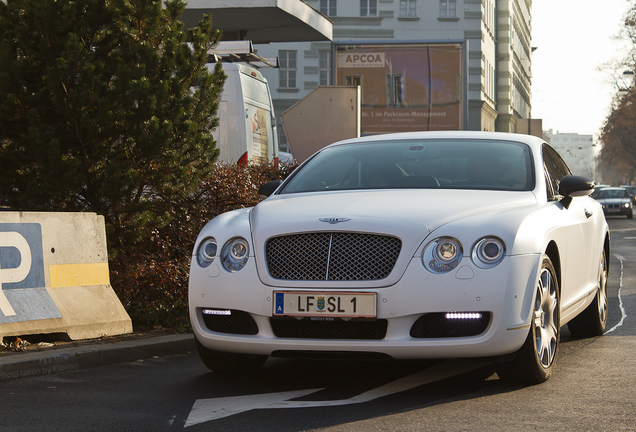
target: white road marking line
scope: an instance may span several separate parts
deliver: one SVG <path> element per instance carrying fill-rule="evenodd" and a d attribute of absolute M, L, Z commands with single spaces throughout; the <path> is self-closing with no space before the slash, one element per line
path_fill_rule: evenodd
<path fill-rule="evenodd" d="M 364 403 L 382 397 L 412 389 L 422 385 L 438 381 L 484 367 L 490 363 L 485 361 L 463 360 L 450 360 L 368 391 L 348 399 L 320 401 L 294 401 L 290 400 L 323 390 L 321 389 L 313 389 L 264 394 L 204 399 L 200 399 L 195 402 L 184 426 L 187 427 L 256 409 L 303 408 L 328 407 Z"/>
<path fill-rule="evenodd" d="M 622 292 L 623 282 L 624 266 L 623 261 L 624 263 L 625 259 L 622 255 L 614 254 L 614 255 L 620 262 L 620 269 L 619 288 L 618 292 L 619 306 L 622 314 L 621 319 L 615 326 L 608 330 L 604 333 L 605 335 L 614 331 L 618 328 L 622 326 L 624 321 L 626 317 L 626 313 L 624 307 L 622 299 Z"/>
<path fill-rule="evenodd" d="M 322 389 L 312 389 L 308 390 L 303 390 L 264 394 L 239 396 L 223 398 L 218 398 L 202 399 L 196 400 L 184 426 L 187 427 L 248 411 L 255 409 L 278 408 L 278 404 L 286 400 L 304 396 L 318 391 Z"/>

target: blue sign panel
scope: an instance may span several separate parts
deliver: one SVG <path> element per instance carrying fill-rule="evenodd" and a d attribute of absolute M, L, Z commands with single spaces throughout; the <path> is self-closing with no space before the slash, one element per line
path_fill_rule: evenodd
<path fill-rule="evenodd" d="M 0 324 L 4 323 L 53 318 L 60 318 L 61 315 L 45 287 L 45 276 L 41 225 L 36 223 L 0 223 Z"/>
<path fill-rule="evenodd" d="M 28 224 L 0 224 L 0 282 L 3 290 L 22 288 L 30 288 L 45 287 L 41 225 L 36 223 L 30 223 Z M 25 259 L 29 254 L 31 258 L 31 264 L 28 273 L 24 279 L 9 282 L 3 275 L 8 271 L 18 269 L 21 265 L 26 266 Z M 19 249 L 22 246 L 28 246 L 28 252 L 23 248 Z M 4 243 L 1 237 L 5 237 Z"/>
<path fill-rule="evenodd" d="M 275 293 L 275 314 L 283 314 L 284 312 L 284 293 Z"/>

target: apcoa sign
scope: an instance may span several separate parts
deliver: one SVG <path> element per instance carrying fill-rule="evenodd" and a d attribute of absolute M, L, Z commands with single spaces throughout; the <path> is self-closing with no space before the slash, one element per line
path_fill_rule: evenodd
<path fill-rule="evenodd" d="M 464 114 L 467 110 L 465 95 L 467 83 L 465 75 L 465 46 L 462 42 L 400 43 L 369 43 L 355 44 L 343 42 L 333 44 L 336 55 L 334 71 L 334 82 L 344 85 L 359 85 L 361 89 L 361 108 L 360 135 L 439 130 L 460 130 L 465 126 Z"/>
<path fill-rule="evenodd" d="M 337 55 L 338 65 L 339 68 L 360 68 L 385 67 L 385 53 L 341 53 Z"/>

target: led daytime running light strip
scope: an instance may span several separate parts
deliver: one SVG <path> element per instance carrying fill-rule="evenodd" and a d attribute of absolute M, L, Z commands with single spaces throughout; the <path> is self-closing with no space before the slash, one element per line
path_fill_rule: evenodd
<path fill-rule="evenodd" d="M 479 319 L 483 318 L 481 313 L 473 312 L 450 312 L 446 313 L 445 318 L 450 320 L 457 319 Z"/>
<path fill-rule="evenodd" d="M 231 316 L 232 314 L 230 310 L 225 310 L 207 309 L 203 309 L 202 312 L 205 315 L 212 315 L 227 316 Z"/>

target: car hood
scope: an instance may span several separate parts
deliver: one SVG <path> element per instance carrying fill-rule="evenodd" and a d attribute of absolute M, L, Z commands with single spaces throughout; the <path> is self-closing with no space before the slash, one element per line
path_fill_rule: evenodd
<path fill-rule="evenodd" d="M 372 220 L 374 227 L 371 232 L 391 233 L 398 224 L 406 224 L 420 234 L 427 233 L 443 224 L 472 215 L 498 209 L 536 203 L 536 197 L 530 192 L 516 192 L 433 189 L 420 189 L 416 190 L 350 191 L 275 195 L 259 203 L 251 212 L 251 231 L 276 229 L 282 232 L 323 231 L 335 229 L 331 224 L 321 221 L 322 218 L 344 218 L 352 220 L 337 225 L 337 230 L 351 230 L 353 225 L 359 228 Z M 386 229 L 382 231 L 381 227 L 386 225 Z"/>
<path fill-rule="evenodd" d="M 419 190 L 348 191 L 274 195 L 258 204 L 250 213 L 250 223 L 259 273 L 264 282 L 284 286 L 281 282 L 272 280 L 260 270 L 265 268 L 264 255 L 265 243 L 270 237 L 304 232 L 341 231 L 384 234 L 399 237 L 402 241 L 402 248 L 396 269 L 400 265 L 406 266 L 426 237 L 438 227 L 473 215 L 527 205 L 536 204 L 537 200 L 532 192 L 519 192 L 418 189 Z"/>

